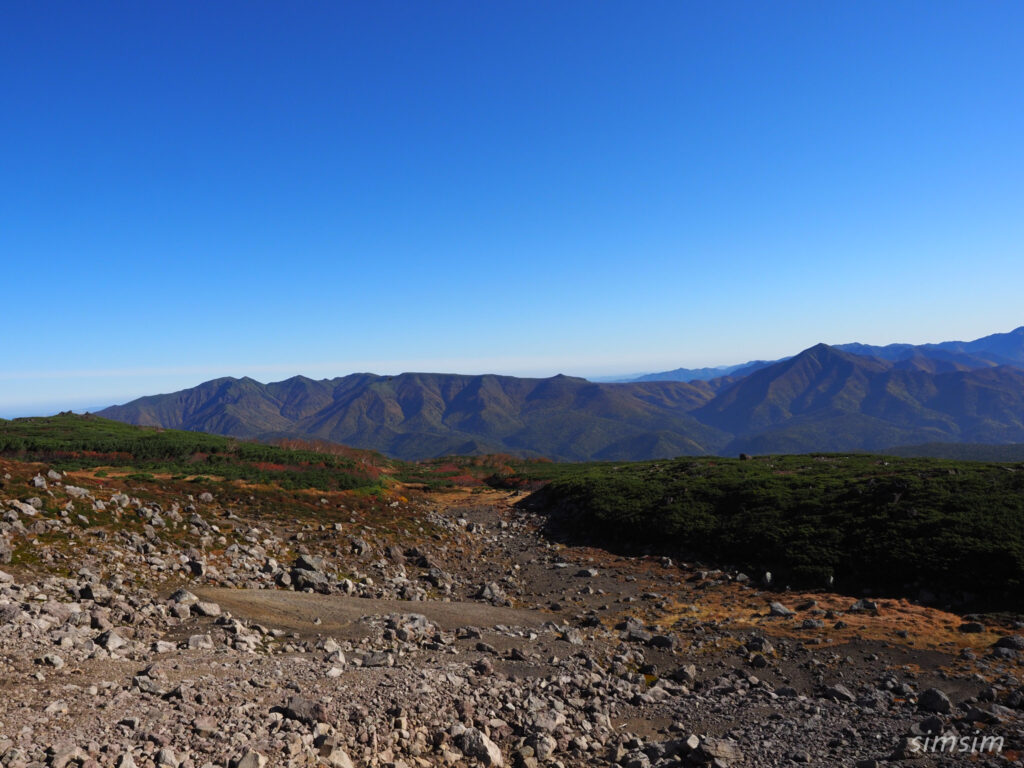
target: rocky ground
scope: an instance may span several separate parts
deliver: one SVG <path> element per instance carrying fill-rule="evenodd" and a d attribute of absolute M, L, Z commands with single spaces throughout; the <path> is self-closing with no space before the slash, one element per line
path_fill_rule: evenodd
<path fill-rule="evenodd" d="M 395 766 L 725 766 L 1024 765 L 1023 635 L 1013 616 L 963 617 L 898 601 L 766 590 L 743 574 L 660 558 L 629 558 L 547 540 L 540 518 L 514 507 L 515 497 L 485 488 L 431 495 L 405 488 L 375 495 L 309 493 L 55 472 L 47 466 L 0 462 L 0 686 L 0 766 L 160 766 Z M 938 750 L 917 749 L 939 734 Z"/>

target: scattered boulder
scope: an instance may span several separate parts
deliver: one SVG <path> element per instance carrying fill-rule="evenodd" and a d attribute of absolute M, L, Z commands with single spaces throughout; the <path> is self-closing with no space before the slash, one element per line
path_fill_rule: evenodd
<path fill-rule="evenodd" d="M 217 603 L 199 600 L 190 607 L 194 614 L 204 617 L 218 617 L 222 613 L 221 608 Z"/>
<path fill-rule="evenodd" d="M 319 722 L 324 722 L 327 718 L 326 711 L 321 703 L 301 696 L 293 696 L 281 710 L 285 717 L 312 726 Z"/>
<path fill-rule="evenodd" d="M 324 571 L 325 563 L 322 557 L 306 554 L 302 554 L 295 560 L 294 568 L 314 572 L 320 572 Z"/>
<path fill-rule="evenodd" d="M 824 698 L 829 699 L 834 701 L 851 703 L 856 701 L 856 697 L 847 687 L 842 684 L 835 684 L 825 689 Z"/>
<path fill-rule="evenodd" d="M 489 601 L 493 603 L 500 604 L 505 603 L 508 599 L 505 591 L 495 582 L 490 582 L 481 586 L 476 593 L 477 598 Z"/>
<path fill-rule="evenodd" d="M 849 608 L 850 612 L 871 612 L 879 610 L 876 602 L 863 598 L 854 602 Z"/>
<path fill-rule="evenodd" d="M 1003 636 L 993 644 L 993 648 L 1002 648 L 1017 651 L 1024 651 L 1024 636 L 1020 635 L 1013 635 L 1011 636 Z"/>
<path fill-rule="evenodd" d="M 459 738 L 459 746 L 466 755 L 479 761 L 482 765 L 500 768 L 504 765 L 504 758 L 498 746 L 487 736 L 476 728 L 467 728 Z"/>
<path fill-rule="evenodd" d="M 930 688 L 921 693 L 918 699 L 918 710 L 920 711 L 941 714 L 949 714 L 952 710 L 952 703 L 947 695 L 941 690 L 934 688 Z"/>
<path fill-rule="evenodd" d="M 330 592 L 331 582 L 324 573 L 300 568 L 294 568 L 291 573 L 291 579 L 296 589 L 301 590 L 310 589 L 317 592 L 326 594 Z"/>
<path fill-rule="evenodd" d="M 268 758 L 255 750 L 249 749 L 239 758 L 230 762 L 231 768 L 264 768 L 268 762 Z"/>

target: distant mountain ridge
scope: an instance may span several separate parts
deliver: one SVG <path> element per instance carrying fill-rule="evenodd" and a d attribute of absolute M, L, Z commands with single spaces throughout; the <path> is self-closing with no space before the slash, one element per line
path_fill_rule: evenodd
<path fill-rule="evenodd" d="M 906 365 L 858 355 L 825 345 L 818 345 L 790 359 L 757 371 L 742 379 L 691 413 L 701 422 L 735 435 L 725 452 L 742 451 L 753 453 L 864 450 L 879 450 L 894 446 L 933 442 L 1013 443 L 1024 433 L 1024 370 L 1009 366 L 933 371 L 931 366 Z"/>
<path fill-rule="evenodd" d="M 1024 328 L 974 341 L 915 346 L 817 345 L 790 358 L 709 380 L 597 383 L 569 376 L 534 379 L 505 376 L 413 373 L 389 376 L 361 373 L 325 381 L 300 376 L 266 385 L 249 378 L 221 378 L 175 393 L 148 397 L 100 411 L 100 415 L 128 423 L 207 432 L 261 440 L 291 437 L 327 440 L 411 460 L 450 454 L 503 453 L 566 460 L 635 460 L 685 455 L 870 450 L 929 443 L 1024 444 L 1024 368 L 999 361 L 1024 359 Z"/>
<path fill-rule="evenodd" d="M 670 382 L 626 387 L 597 384 L 564 375 L 540 380 L 491 375 L 471 376 L 452 374 L 407 373 L 396 376 L 361 374 L 318 381 L 299 376 L 266 385 L 248 378 L 221 378 L 174 394 L 152 396 L 102 410 L 99 415 L 133 424 L 201 431 L 264 440 L 286 437 L 314 438 L 377 450 L 399 458 L 418 459 L 442 455 L 502 452 L 567 460 L 598 459 L 621 460 L 637 455 L 681 455 L 709 453 L 728 442 L 728 436 L 699 423 L 687 413 L 713 397 L 709 386 Z"/>
<path fill-rule="evenodd" d="M 779 361 L 762 361 L 758 360 L 740 364 L 696 369 L 680 368 L 657 373 L 646 374 L 618 383 L 626 383 L 650 381 L 681 381 L 685 382 L 698 381 L 710 381 L 726 377 L 739 378 Z"/>
<path fill-rule="evenodd" d="M 1024 325 L 1010 332 L 993 334 L 973 341 L 953 341 L 930 344 L 915 345 L 898 343 L 882 346 L 853 343 L 832 345 L 837 349 L 859 355 L 874 357 L 894 362 L 924 359 L 935 361 L 936 365 L 957 366 L 964 370 L 1002 365 L 1024 366 Z M 710 380 L 724 376 L 743 377 L 760 369 L 790 358 L 784 358 L 773 361 L 758 360 L 740 364 L 698 369 L 679 368 L 668 371 L 646 374 L 622 380 L 627 382 L 642 381 L 689 381 Z"/>

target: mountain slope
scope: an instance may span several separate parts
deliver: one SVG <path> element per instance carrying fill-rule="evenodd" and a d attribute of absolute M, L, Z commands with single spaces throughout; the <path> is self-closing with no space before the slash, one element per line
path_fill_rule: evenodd
<path fill-rule="evenodd" d="M 818 345 L 790 359 L 756 372 L 725 389 L 718 397 L 691 413 L 699 420 L 736 436 L 727 450 L 754 452 L 876 450 L 897 445 L 943 441 L 956 442 L 1009 443 L 1024 440 L 1024 371 L 1008 366 L 970 370 L 929 365 L 909 367 Z"/>
<path fill-rule="evenodd" d="M 804 413 L 829 409 L 846 410 L 856 408 L 867 394 L 867 381 L 870 375 L 887 369 L 883 363 L 841 352 L 823 343 L 805 351 L 793 358 L 754 372 L 720 394 L 715 400 L 694 413 L 701 421 L 735 434 L 745 434 L 769 427 Z"/>
<path fill-rule="evenodd" d="M 261 439 L 296 437 L 325 440 L 382 451 L 398 458 L 419 459 L 452 453 L 506 452 L 567 460 L 652 458 L 667 455 L 704 454 L 723 448 L 731 436 L 697 421 L 687 413 L 713 398 L 711 387 L 668 382 L 633 385 L 599 384 L 561 375 L 547 379 L 527 379 L 505 376 L 408 373 L 392 377 L 359 374 L 331 380 L 315 381 L 301 377 L 264 385 L 249 379 L 219 379 L 182 392 L 145 398 L 103 410 L 102 416 L 134 424 L 153 425 Z"/>

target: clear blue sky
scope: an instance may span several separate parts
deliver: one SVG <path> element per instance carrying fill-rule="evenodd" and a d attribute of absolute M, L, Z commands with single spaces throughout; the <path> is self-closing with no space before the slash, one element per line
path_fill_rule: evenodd
<path fill-rule="evenodd" d="M 275 380 L 299 373 L 323 378 L 359 370 L 606 374 L 735 362 L 790 354 L 819 342 L 918 342 L 975 337 L 1024 325 L 1024 4 L 1017 2 L 459 2 L 8 2 L 0 19 L 0 269 L 4 286 L 0 360 L 0 415 L 104 405 L 229 375 Z"/>

